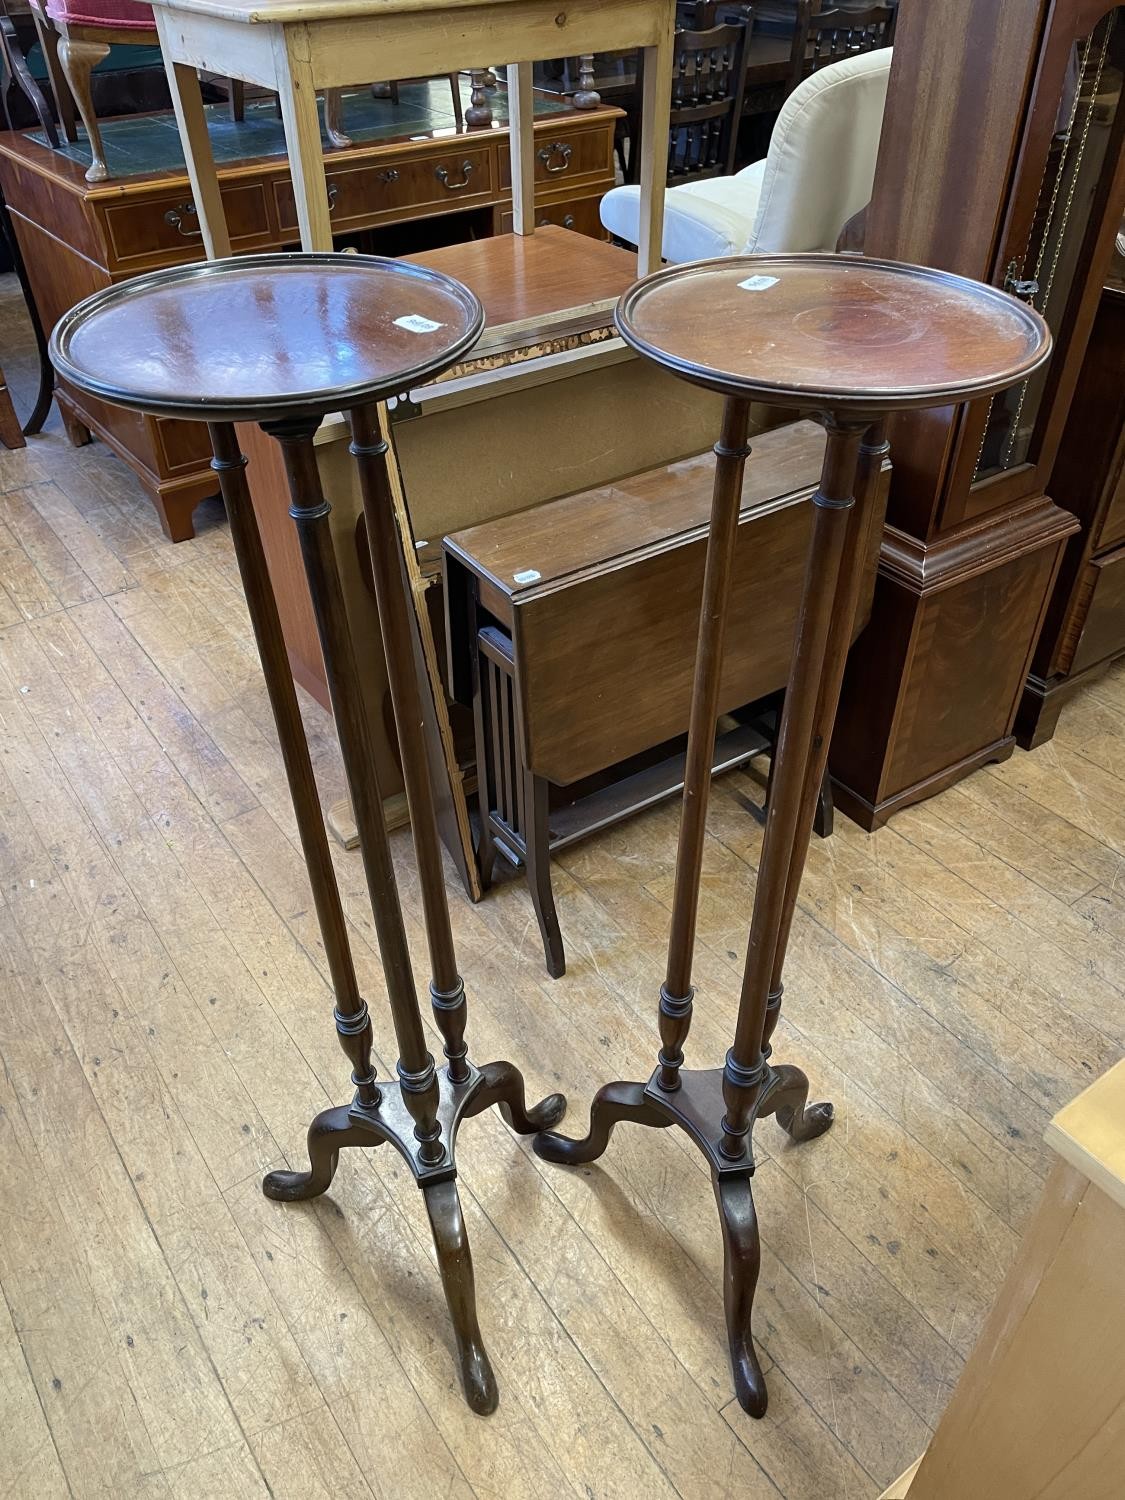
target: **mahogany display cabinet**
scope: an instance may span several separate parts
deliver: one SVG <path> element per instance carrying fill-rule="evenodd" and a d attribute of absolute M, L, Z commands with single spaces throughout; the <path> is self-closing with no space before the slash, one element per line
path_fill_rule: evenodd
<path fill-rule="evenodd" d="M 1067 540 L 1080 524 L 1049 487 L 1125 206 L 1124 107 L 1125 7 L 1092 0 L 930 0 L 902 7 L 865 243 L 866 254 L 922 263 L 1006 286 L 1042 311 L 1054 334 L 1055 352 L 1046 370 L 996 399 L 895 417 L 891 431 L 894 470 L 871 623 L 852 653 L 830 759 L 837 805 L 868 829 L 1015 747 L 1015 719 Z"/>
<path fill-rule="evenodd" d="M 1015 724 L 1018 742 L 1029 749 L 1052 737 L 1063 705 L 1081 685 L 1095 677 L 1125 652 L 1125 234 L 1119 236 L 1113 274 L 1102 292 L 1070 412 L 1049 485 L 1054 499 L 1080 519 L 1081 529 L 1068 544 Z"/>

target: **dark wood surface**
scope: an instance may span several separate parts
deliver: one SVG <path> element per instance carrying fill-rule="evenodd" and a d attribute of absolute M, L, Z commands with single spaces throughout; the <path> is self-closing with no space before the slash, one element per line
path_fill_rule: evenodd
<path fill-rule="evenodd" d="M 25 446 L 25 441 L 2 370 L 0 370 L 0 442 L 9 449 Z"/>
<path fill-rule="evenodd" d="M 446 539 L 446 549 L 463 557 L 507 599 L 506 614 L 523 598 L 547 592 L 604 563 L 607 558 L 626 558 L 659 549 L 673 537 L 706 532 L 710 510 L 714 455 L 708 454 L 623 479 L 618 484 L 561 498 L 550 503 L 457 532 Z M 754 439 L 754 461 L 747 468 L 742 488 L 741 510 L 746 513 L 814 484 L 823 450 L 823 435 L 813 423 L 805 421 L 772 429 Z M 515 577 L 534 572 L 538 577 Z"/>
<path fill-rule="evenodd" d="M 503 235 L 425 252 L 412 258 L 417 264 L 465 283 L 484 306 L 486 329 L 510 323 L 533 322 L 578 302 L 616 299 L 635 279 L 635 256 L 604 242 L 575 237 L 553 226 L 530 237 Z M 299 550 L 279 496 L 284 492 L 284 477 L 277 448 L 249 426 L 240 433 L 245 451 L 251 456 L 250 483 L 277 596 L 291 665 L 299 682 L 327 707 L 327 690 L 319 644 L 306 589 Z M 398 770 L 389 752 L 378 757 L 384 784 L 397 785 Z M 371 709 L 378 716 L 382 685 L 374 684 Z M 440 517 L 434 544 L 441 539 Z"/>
<path fill-rule="evenodd" d="M 624 337 L 641 352 L 683 377 L 728 394 L 746 392 L 760 399 L 837 411 L 886 412 L 917 406 L 935 406 L 1004 389 L 1041 367 L 1050 353 L 1050 337 L 1041 317 L 1026 305 L 992 287 L 921 267 L 832 255 L 742 256 L 660 271 L 636 284 L 622 301 L 615 320 Z"/>
<path fill-rule="evenodd" d="M 246 421 L 282 413 L 319 415 L 402 392 L 449 367 L 470 349 L 483 328 L 484 312 L 477 298 L 461 283 L 410 262 L 366 256 L 339 257 L 329 252 L 260 256 L 167 269 L 103 291 L 78 305 L 58 323 L 51 341 L 52 360 L 64 378 L 114 404 L 191 419 Z"/>
<path fill-rule="evenodd" d="M 715 459 L 709 454 L 449 537 L 447 552 L 481 577 L 481 602 L 514 633 L 525 759 L 534 773 L 564 786 L 681 734 L 687 726 Z M 718 693 L 718 712 L 726 712 L 783 687 L 790 656 L 809 527 L 808 498 L 814 488 L 825 443 L 814 423 L 799 423 L 758 436 L 743 486 L 734 559 L 728 638 Z M 867 541 L 867 588 L 873 587 L 877 535 Z M 467 633 L 454 619 L 449 636 L 463 651 Z M 543 566 L 542 579 L 515 584 L 514 572 L 537 572 Z"/>
<path fill-rule="evenodd" d="M 486 328 L 541 318 L 560 310 L 617 297 L 636 279 L 636 256 L 625 250 L 588 237 L 573 237 L 554 225 L 532 236 L 503 235 L 417 253 L 410 258 L 414 263 L 453 277 L 467 284 L 485 307 Z"/>

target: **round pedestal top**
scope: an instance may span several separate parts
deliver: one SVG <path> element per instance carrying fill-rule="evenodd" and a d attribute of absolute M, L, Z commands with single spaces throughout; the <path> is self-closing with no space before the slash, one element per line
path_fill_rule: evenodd
<path fill-rule="evenodd" d="M 62 317 L 51 339 L 51 357 L 59 372 L 71 383 L 117 405 L 201 420 L 257 420 L 318 415 L 403 392 L 452 365 L 479 337 L 485 315 L 476 296 L 454 279 L 405 261 L 326 252 L 239 257 L 159 271 L 96 293 Z"/>
<path fill-rule="evenodd" d="M 1026 377 L 1048 358 L 1051 338 L 1043 319 L 1030 307 L 995 288 L 944 272 L 892 262 L 830 254 L 731 257 L 667 268 L 640 280 L 623 295 L 616 310 L 617 327 L 626 341 L 642 353 L 688 379 L 723 393 L 841 413 L 865 414 L 936 405 L 992 394 Z"/>

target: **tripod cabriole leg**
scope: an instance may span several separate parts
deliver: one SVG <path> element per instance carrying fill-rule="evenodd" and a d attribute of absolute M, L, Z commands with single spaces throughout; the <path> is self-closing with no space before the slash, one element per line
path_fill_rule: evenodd
<path fill-rule="evenodd" d="M 307 1137 L 310 1166 L 309 1172 L 289 1171 L 272 1171 L 264 1178 L 262 1186 L 266 1197 L 281 1201 L 306 1200 L 323 1194 L 331 1184 L 336 1171 L 340 1149 L 350 1146 L 374 1146 L 382 1144 L 381 1139 L 370 1130 L 358 1126 L 350 1119 L 348 1106 L 327 1109 L 314 1118 Z"/>
<path fill-rule="evenodd" d="M 768 1394 L 764 1377 L 754 1346 L 751 1325 L 753 1303 L 760 1267 L 760 1239 L 750 1177 L 740 1176 L 714 1178 L 714 1188 L 724 1240 L 724 1303 L 729 1346 L 736 1396 L 741 1407 L 751 1416 L 761 1418 L 767 1410 Z"/>
<path fill-rule="evenodd" d="M 533 1141 L 533 1149 L 543 1159 L 557 1164 L 572 1165 L 586 1164 L 597 1160 L 607 1148 L 614 1128 L 619 1122 L 636 1123 L 656 1127 L 663 1127 L 673 1123 L 645 1097 L 645 1083 L 613 1082 L 600 1089 L 592 1102 L 589 1133 L 580 1140 L 570 1139 L 551 1132 L 540 1133 Z"/>
<path fill-rule="evenodd" d="M 483 1083 L 474 1093 L 465 1111 L 465 1117 L 471 1117 L 496 1104 L 509 1127 L 519 1134 L 528 1135 L 551 1128 L 561 1120 L 566 1110 L 566 1098 L 555 1092 L 529 1108 L 526 1102 L 525 1082 L 519 1069 L 506 1060 L 487 1064 L 481 1070 Z"/>
<path fill-rule="evenodd" d="M 456 1183 L 452 1179 L 423 1185 L 423 1194 L 429 1218 L 442 1281 L 456 1341 L 461 1382 L 467 1403 L 476 1414 L 487 1415 L 497 1408 L 499 1397 L 495 1377 L 481 1336 L 476 1309 L 475 1284 L 471 1255 Z"/>

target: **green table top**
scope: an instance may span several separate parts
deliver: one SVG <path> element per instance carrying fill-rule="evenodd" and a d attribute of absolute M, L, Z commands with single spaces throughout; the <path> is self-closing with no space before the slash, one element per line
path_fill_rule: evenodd
<path fill-rule="evenodd" d="M 345 92 L 342 102 L 342 127 L 357 145 L 373 142 L 457 136 L 450 84 L 444 77 L 399 85 L 400 103 L 374 98 L 368 88 Z M 107 119 L 100 123 L 110 179 L 186 169 L 176 121 L 171 111 Z M 216 163 L 219 167 L 242 160 L 286 156 L 284 129 L 272 97 L 247 101 L 244 121 L 232 122 L 226 103 L 206 105 L 209 134 Z M 62 143 L 58 153 L 84 168 L 90 164 L 91 152 L 82 130 L 76 143 Z M 496 126 L 507 126 L 507 95 L 502 87 L 490 95 Z M 568 106 L 560 100 L 535 96 L 536 116 L 569 113 Z M 28 131 L 28 138 L 44 146 L 49 145 L 42 131 Z M 460 80 L 464 108 L 469 105 L 469 79 Z M 465 139 L 485 133 L 479 130 L 462 132 Z M 322 146 L 330 151 L 322 126 Z"/>

